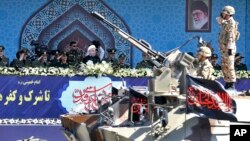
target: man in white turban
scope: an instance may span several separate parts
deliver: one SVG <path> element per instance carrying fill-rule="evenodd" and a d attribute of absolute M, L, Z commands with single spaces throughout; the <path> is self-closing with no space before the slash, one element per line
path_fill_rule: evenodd
<path fill-rule="evenodd" d="M 83 58 L 83 63 L 85 63 L 85 65 L 88 61 L 92 61 L 94 64 L 99 63 L 100 63 L 100 59 L 98 55 L 97 54 L 95 45 L 90 45 L 88 48 L 87 53 L 88 55 L 87 56 Z"/>

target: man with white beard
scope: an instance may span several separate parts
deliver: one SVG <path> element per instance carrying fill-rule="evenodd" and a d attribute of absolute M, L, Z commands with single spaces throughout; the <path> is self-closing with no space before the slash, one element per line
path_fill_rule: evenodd
<path fill-rule="evenodd" d="M 194 1 L 191 5 L 191 13 L 193 18 L 192 25 L 191 29 L 195 30 L 199 29 L 203 30 L 207 30 L 208 28 L 208 21 L 209 17 L 208 12 L 208 6 L 202 1 Z"/>

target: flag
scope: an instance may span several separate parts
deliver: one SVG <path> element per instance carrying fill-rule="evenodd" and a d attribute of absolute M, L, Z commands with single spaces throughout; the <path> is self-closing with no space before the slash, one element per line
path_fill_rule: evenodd
<path fill-rule="evenodd" d="M 203 79 L 199 78 L 195 78 L 188 75 L 186 75 L 186 83 L 187 81 L 186 88 L 187 95 L 186 102 L 187 111 L 188 113 L 192 112 L 195 113 L 202 114 L 208 118 L 211 118 L 221 120 L 237 121 L 237 119 L 235 115 L 236 111 L 236 102 L 232 98 L 226 91 L 222 85 L 217 81 Z"/>
<path fill-rule="evenodd" d="M 130 87 L 129 94 L 129 102 L 130 100 L 129 105 L 129 120 L 131 120 L 135 122 L 136 121 L 140 121 L 140 115 L 144 112 L 142 111 L 148 112 L 148 98 L 143 94 L 131 88 Z M 133 117 L 132 119 L 130 118 Z"/>

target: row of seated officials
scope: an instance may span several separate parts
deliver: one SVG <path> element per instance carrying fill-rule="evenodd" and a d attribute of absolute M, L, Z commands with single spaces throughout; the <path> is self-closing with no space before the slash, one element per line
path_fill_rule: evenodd
<path fill-rule="evenodd" d="M 130 68 L 130 65 L 125 64 L 127 57 L 125 53 L 119 54 L 118 59 L 115 58 L 117 49 L 113 48 L 107 49 L 107 56 L 104 58 L 105 53 L 99 41 L 94 40 L 87 50 L 87 52 L 84 56 L 84 51 L 78 47 L 76 41 L 71 41 L 68 48 L 64 51 L 55 50 L 49 51 L 45 48 L 41 47 L 37 47 L 35 53 L 36 53 L 35 58 L 31 59 L 28 55 L 28 49 L 23 49 L 19 50 L 16 54 L 16 58 L 9 65 L 9 59 L 5 56 L 4 52 L 5 48 L 3 45 L 0 45 L 0 67 L 9 66 L 18 68 L 23 67 L 61 67 L 65 68 L 70 67 L 75 67 L 82 63 L 87 63 L 90 59 L 94 64 L 99 63 L 103 60 L 107 62 L 111 63 L 114 68 Z M 149 59 L 149 55 L 142 53 L 143 60 L 137 63 L 136 68 L 138 69 L 143 68 L 147 68 L 152 69 L 154 65 Z M 244 70 L 247 71 L 247 67 L 246 64 L 242 63 L 242 59 L 244 58 L 241 54 L 237 53 L 235 56 L 235 70 L 238 71 Z M 221 70 L 221 66 L 217 63 L 218 59 L 218 55 L 213 53 L 210 60 L 215 70 Z M 194 54 L 189 54 L 192 55 Z"/>
<path fill-rule="evenodd" d="M 67 48 L 63 51 L 58 50 L 54 50 L 50 51 L 43 47 L 38 47 L 35 49 L 35 53 L 36 53 L 32 59 L 29 55 L 29 51 L 26 49 L 20 49 L 16 54 L 16 58 L 14 59 L 9 63 L 9 59 L 5 56 L 4 52 L 5 48 L 3 45 L 0 45 L 0 67 L 8 66 L 17 68 L 26 67 L 61 67 L 65 68 L 70 67 L 75 67 L 79 66 L 80 63 L 84 63 L 86 64 L 90 59 L 95 65 L 95 63 L 99 63 L 103 60 L 109 63 L 111 63 L 114 68 L 130 68 L 130 65 L 126 64 L 126 60 L 127 58 L 126 54 L 122 53 L 118 55 L 118 59 L 116 58 L 116 54 L 117 50 L 115 48 L 111 48 L 107 49 L 107 55 L 105 58 L 104 56 L 105 53 L 100 44 L 98 41 L 93 41 L 91 45 L 87 48 L 87 52 L 84 56 L 84 51 L 77 46 L 77 42 L 73 41 L 71 41 L 68 48 Z M 153 68 L 154 64 L 149 61 L 149 56 L 145 54 L 142 55 L 143 59 L 142 61 L 137 63 L 136 67 L 137 69 L 144 68 Z"/>

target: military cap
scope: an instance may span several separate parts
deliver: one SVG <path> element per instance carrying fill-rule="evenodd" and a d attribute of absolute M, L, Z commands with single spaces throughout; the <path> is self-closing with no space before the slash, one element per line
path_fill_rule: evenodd
<path fill-rule="evenodd" d="M 235 56 L 235 60 L 244 58 L 243 55 L 242 57 L 240 53 L 236 53 Z"/>
<path fill-rule="evenodd" d="M 193 52 L 189 52 L 186 54 L 188 54 L 193 57 L 194 57 L 194 56 Z"/>
<path fill-rule="evenodd" d="M 5 48 L 3 45 L 2 45 L 0 45 L 0 49 L 1 51 L 6 49 Z"/>
<path fill-rule="evenodd" d="M 107 49 L 107 52 L 110 53 L 115 53 L 116 51 L 116 49 L 114 48 L 111 48 Z"/>
<path fill-rule="evenodd" d="M 230 6 L 227 6 L 223 7 L 221 14 L 222 13 L 230 15 L 234 15 L 235 14 L 235 10 L 234 7 Z"/>
<path fill-rule="evenodd" d="M 218 55 L 216 54 L 212 54 L 211 58 L 215 58 L 218 59 Z"/>
<path fill-rule="evenodd" d="M 64 52 L 60 55 L 65 56 L 69 57 L 68 56 L 70 55 L 66 52 Z"/>
<path fill-rule="evenodd" d="M 123 52 L 122 54 L 120 54 L 118 58 L 120 59 L 121 58 L 126 58 L 126 56 Z"/>
<path fill-rule="evenodd" d="M 18 52 L 22 53 L 26 53 L 27 54 L 28 53 L 28 49 L 27 48 L 23 48 Z"/>
<path fill-rule="evenodd" d="M 206 47 L 207 46 L 204 46 L 200 47 L 199 53 L 200 52 L 202 52 L 204 56 L 209 57 L 211 57 L 211 52 L 210 48 Z"/>
<path fill-rule="evenodd" d="M 52 55 L 60 54 L 61 53 L 60 50 L 52 50 L 50 51 Z"/>
<path fill-rule="evenodd" d="M 30 44 L 32 46 L 39 46 L 40 44 L 38 40 L 32 40 Z"/>

